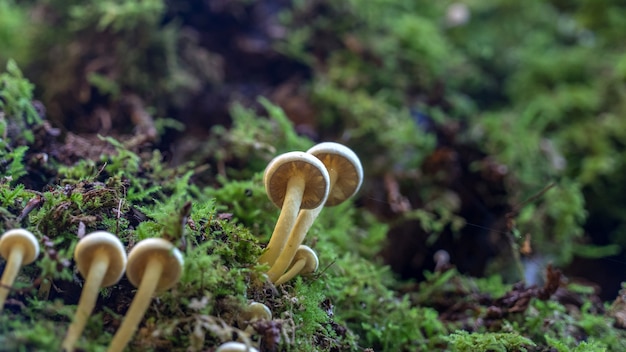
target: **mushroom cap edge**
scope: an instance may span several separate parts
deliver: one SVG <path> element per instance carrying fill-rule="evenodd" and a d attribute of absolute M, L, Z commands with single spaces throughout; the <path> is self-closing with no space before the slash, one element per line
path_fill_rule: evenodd
<path fill-rule="evenodd" d="M 109 254 L 110 261 L 100 287 L 108 287 L 118 282 L 124 273 L 127 262 L 127 257 L 125 249 L 118 237 L 106 231 L 96 231 L 87 235 L 80 240 L 76 246 L 74 252 L 74 259 L 81 275 L 86 278 L 92 264 L 95 251 L 104 250 Z"/>
<path fill-rule="evenodd" d="M 32 263 L 39 255 L 39 244 L 37 238 L 28 230 L 21 228 L 11 229 L 5 232 L 0 238 L 0 255 L 7 259 L 11 251 L 11 247 L 17 243 L 20 243 L 24 245 L 24 253 L 22 263 L 24 265 Z"/>
<path fill-rule="evenodd" d="M 307 152 L 321 160 L 327 169 L 337 168 L 337 179 L 334 186 L 330 191 L 325 206 L 331 206 L 338 205 L 358 192 L 363 182 L 363 167 L 356 153 L 346 146 L 335 142 L 322 142 L 310 148 Z"/>
<path fill-rule="evenodd" d="M 282 154 L 277 156 L 269 162 L 265 170 L 263 179 L 267 195 L 274 204 L 281 208 L 287 192 L 287 184 L 290 177 L 297 175 L 305 176 L 305 183 L 306 183 L 301 206 L 302 209 L 313 209 L 325 203 L 329 194 L 330 182 L 328 172 L 325 165 L 317 158 L 308 153 L 297 151 Z"/>
<path fill-rule="evenodd" d="M 163 271 L 156 288 L 157 291 L 161 291 L 166 290 L 174 286 L 179 280 L 183 270 L 184 260 L 181 252 L 170 242 L 161 238 L 148 238 L 137 243 L 131 250 L 128 256 L 128 261 L 126 271 L 126 275 L 130 282 L 136 287 L 140 285 L 146 267 L 149 261 L 154 258 L 163 261 Z"/>

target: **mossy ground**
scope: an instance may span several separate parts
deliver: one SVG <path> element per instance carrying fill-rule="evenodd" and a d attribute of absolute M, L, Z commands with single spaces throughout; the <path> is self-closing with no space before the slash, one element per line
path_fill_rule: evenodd
<path fill-rule="evenodd" d="M 71 252 L 79 238 L 97 229 L 117 234 L 127 248 L 147 237 L 165 237 L 185 254 L 185 271 L 178 286 L 155 297 L 131 345 L 131 350 L 210 351 L 223 342 L 239 338 L 265 351 L 626 351 L 625 290 L 619 291 L 625 244 L 623 203 L 626 127 L 624 99 L 624 7 L 617 1 L 533 1 L 522 5 L 513 0 L 420 2 L 405 0 L 351 1 L 175 1 L 0 1 L 0 106 L 0 219 L 3 229 L 24 227 L 35 233 L 43 247 L 40 259 L 22 270 L 0 319 L 0 351 L 58 350 L 75 310 L 84 280 L 75 270 Z M 264 267 L 257 263 L 279 214 L 263 190 L 262 173 L 267 162 L 278 153 L 306 149 L 322 140 L 336 140 L 353 148 L 364 164 L 366 179 L 360 193 L 350 202 L 324 211 L 305 240 L 320 256 L 320 271 L 278 287 L 263 280 Z M 92 319 L 78 345 L 82 351 L 104 350 L 121 321 L 136 289 L 124 278 L 118 284 L 102 290 Z M 245 332 L 240 314 L 251 300 L 266 303 L 275 318 L 254 324 L 255 332 Z M 433 254 L 445 249 L 451 260 L 436 263 Z"/>

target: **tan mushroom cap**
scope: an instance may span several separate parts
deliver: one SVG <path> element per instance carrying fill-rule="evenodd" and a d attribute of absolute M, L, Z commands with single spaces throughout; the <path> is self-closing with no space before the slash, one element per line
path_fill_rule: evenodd
<path fill-rule="evenodd" d="M 354 195 L 359 189 L 363 180 L 363 169 L 360 161 L 357 155 L 349 148 L 341 144 L 332 142 L 323 142 L 312 147 L 307 152 L 321 160 L 330 173 L 335 173 L 336 179 L 334 184 L 329 193 L 325 206 L 331 206 L 339 204 Z"/>
<path fill-rule="evenodd" d="M 288 152 L 274 158 L 268 165 L 264 174 L 264 180 L 266 191 L 270 200 L 279 207 L 281 208 L 287 192 L 287 185 L 290 178 L 299 175 L 305 178 L 305 187 L 301 207 L 303 209 L 312 209 L 324 203 L 329 189 L 329 180 L 328 173 L 324 165 L 320 160 L 305 152 Z"/>
<path fill-rule="evenodd" d="M 131 251 L 128 256 L 128 260 L 126 274 L 130 282 L 136 287 L 140 285 L 144 272 L 149 261 L 156 259 L 160 260 L 163 264 L 163 269 L 162 274 L 156 287 L 157 291 L 167 290 L 175 285 L 181 276 L 184 262 L 181 252 L 169 241 L 159 238 L 151 238 L 140 241 Z"/>
<path fill-rule="evenodd" d="M 4 233 L 0 238 L 0 255 L 5 258 L 9 257 L 12 248 L 16 245 L 23 245 L 23 254 L 22 265 L 26 265 L 31 263 L 39 256 L 39 244 L 37 239 L 30 231 L 23 229 L 11 229 Z"/>
<path fill-rule="evenodd" d="M 123 274 L 126 266 L 127 258 L 126 251 L 118 237 L 106 231 L 97 231 L 87 235 L 80 240 L 77 245 L 74 252 L 74 257 L 79 271 L 83 277 L 87 277 L 94 258 L 97 251 L 104 250 L 109 258 L 109 263 L 100 287 L 105 287 L 110 286 L 118 282 Z"/>

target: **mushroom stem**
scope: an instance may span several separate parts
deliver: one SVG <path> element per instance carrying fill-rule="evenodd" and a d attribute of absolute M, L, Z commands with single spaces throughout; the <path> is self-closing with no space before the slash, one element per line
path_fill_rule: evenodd
<path fill-rule="evenodd" d="M 267 263 L 272 267 L 287 242 L 287 237 L 294 225 L 298 216 L 298 212 L 301 206 L 302 201 L 305 188 L 305 181 L 304 177 L 299 176 L 295 176 L 289 179 L 287 186 L 287 190 L 281 211 L 266 250 L 259 258 L 259 262 L 263 264 Z"/>
<path fill-rule="evenodd" d="M 66 337 L 62 344 L 63 351 L 73 351 L 77 340 L 81 335 L 92 312 L 95 306 L 102 283 L 109 266 L 110 259 L 104 250 L 98 250 L 95 254 L 92 265 L 90 266 L 83 290 L 80 297 L 74 319 L 68 330 Z"/>
<path fill-rule="evenodd" d="M 277 280 L 283 275 L 292 262 L 296 252 L 304 240 L 308 231 L 317 217 L 318 217 L 324 205 L 322 204 L 316 208 L 308 210 L 306 209 L 301 210 L 298 215 L 294 225 L 292 226 L 287 240 L 277 258 L 266 274 L 271 282 L 273 282 L 277 285 L 279 284 Z M 328 169 L 330 184 L 329 188 L 331 193 L 337 179 L 337 172 L 333 169 Z M 289 280 L 288 279 L 281 282 L 282 283 Z"/>
<path fill-rule="evenodd" d="M 15 244 L 12 248 L 6 264 L 4 272 L 0 281 L 0 312 L 2 311 L 4 304 L 9 293 L 12 285 L 22 265 L 24 254 L 24 246 L 20 244 Z"/>
<path fill-rule="evenodd" d="M 121 352 L 125 348 L 137 329 L 139 324 L 151 302 L 152 296 L 156 290 L 158 284 L 163 271 L 163 262 L 157 258 L 151 258 L 148 261 L 137 292 L 128 310 L 122 323 L 118 329 L 107 351 L 110 352 Z"/>

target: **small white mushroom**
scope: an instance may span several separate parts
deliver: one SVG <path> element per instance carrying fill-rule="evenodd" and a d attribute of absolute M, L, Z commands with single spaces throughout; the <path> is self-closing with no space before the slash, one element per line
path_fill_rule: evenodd
<path fill-rule="evenodd" d="M 39 256 L 39 245 L 35 236 L 30 232 L 24 229 L 13 229 L 4 233 L 0 238 L 0 255 L 7 260 L 5 269 L 0 280 L 0 312 L 2 311 L 6 299 L 21 267 L 31 263 Z"/>
<path fill-rule="evenodd" d="M 249 346 L 243 343 L 237 342 L 228 342 L 219 346 L 215 351 L 216 352 L 259 352 L 256 348 Z"/>
<path fill-rule="evenodd" d="M 75 316 L 63 342 L 62 347 L 64 351 L 73 351 L 76 342 L 80 337 L 95 306 L 100 288 L 110 286 L 118 282 L 124 273 L 127 260 L 126 251 L 118 237 L 108 232 L 98 231 L 83 237 L 78 243 L 74 252 L 74 257 L 79 271 L 86 280 L 79 301 Z"/>

